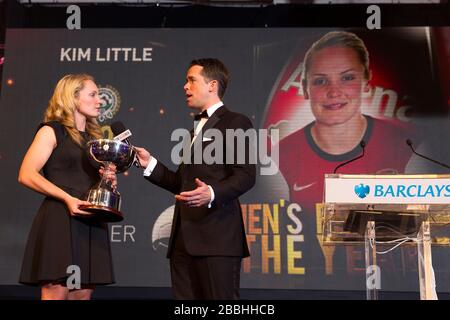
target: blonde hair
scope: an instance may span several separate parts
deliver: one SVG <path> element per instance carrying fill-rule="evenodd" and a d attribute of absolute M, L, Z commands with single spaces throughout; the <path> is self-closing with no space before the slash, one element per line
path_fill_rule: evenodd
<path fill-rule="evenodd" d="M 354 33 L 342 31 L 334 31 L 326 34 L 320 39 L 313 44 L 309 49 L 305 55 L 303 62 L 303 81 L 306 85 L 306 77 L 311 65 L 311 62 L 314 55 L 316 53 L 322 49 L 330 47 L 341 47 L 348 48 L 354 50 L 358 57 L 360 62 L 364 69 L 364 76 L 366 80 L 370 80 L 369 59 L 369 54 L 367 49 L 363 41 L 357 36 Z"/>
<path fill-rule="evenodd" d="M 94 81 L 93 77 L 87 74 L 69 74 L 60 79 L 57 84 L 44 115 L 44 122 L 57 121 L 61 123 L 66 129 L 73 141 L 81 147 L 84 141 L 84 140 L 77 128 L 75 122 L 74 114 L 77 109 L 77 99 L 79 96 L 79 92 L 85 87 L 85 81 L 89 80 Z M 92 137 L 98 139 L 102 137 L 102 133 L 99 125 L 95 118 L 86 118 L 86 132 Z"/>

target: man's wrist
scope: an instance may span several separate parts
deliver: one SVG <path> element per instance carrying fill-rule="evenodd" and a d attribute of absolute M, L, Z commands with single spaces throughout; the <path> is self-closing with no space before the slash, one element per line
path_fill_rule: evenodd
<path fill-rule="evenodd" d="M 156 158 L 152 157 L 151 156 L 150 160 L 143 173 L 144 176 L 150 176 L 157 164 L 157 162 Z"/>

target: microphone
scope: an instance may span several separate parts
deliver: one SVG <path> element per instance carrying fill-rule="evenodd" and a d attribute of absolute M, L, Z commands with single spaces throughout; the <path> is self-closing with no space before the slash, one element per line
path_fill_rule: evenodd
<path fill-rule="evenodd" d="M 430 158 L 426 156 L 416 152 L 413 146 L 412 140 L 408 139 L 407 138 L 406 143 L 411 149 L 414 154 L 418 155 L 418 156 L 435 163 L 448 169 L 450 169 L 450 166 L 446 164 L 440 162 L 436 160 Z"/>
<path fill-rule="evenodd" d="M 123 141 L 128 144 L 131 145 L 131 144 L 128 138 L 132 135 L 131 131 L 126 129 L 124 125 L 121 121 L 116 121 L 110 125 L 112 131 L 114 135 L 114 140 Z"/>
<path fill-rule="evenodd" d="M 364 140 L 361 140 L 359 144 L 359 145 L 362 149 L 362 154 L 356 157 L 338 165 L 334 170 L 333 173 L 334 174 L 336 173 L 338 169 L 348 164 L 361 158 L 365 155 L 365 148 L 366 144 Z"/>
<path fill-rule="evenodd" d="M 113 131 L 114 136 L 113 140 L 122 141 L 134 148 L 134 146 L 133 146 L 128 138 L 132 136 L 132 134 L 130 130 L 125 128 L 124 124 L 120 121 L 116 121 L 110 125 L 111 129 L 112 133 Z M 137 156 L 135 154 L 135 159 L 133 163 L 136 167 L 140 167 L 141 165 Z"/>

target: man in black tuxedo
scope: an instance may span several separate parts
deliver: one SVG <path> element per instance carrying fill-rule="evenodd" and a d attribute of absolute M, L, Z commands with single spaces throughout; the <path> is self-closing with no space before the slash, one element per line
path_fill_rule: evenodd
<path fill-rule="evenodd" d="M 249 255 L 241 209 L 238 197 L 252 188 L 255 182 L 256 165 L 250 163 L 250 145 L 248 141 L 241 145 L 243 150 L 237 150 L 238 142 L 233 138 L 230 143 L 226 143 L 226 130 L 253 129 L 251 122 L 245 115 L 229 111 L 221 101 L 228 83 L 228 71 L 222 62 L 216 59 L 208 58 L 191 61 L 189 67 L 184 88 L 188 106 L 199 113 L 196 117 L 196 125 L 191 135 L 192 139 L 190 160 L 180 164 L 176 172 L 171 171 L 142 148 L 136 148 L 140 163 L 145 168 L 144 175 L 147 180 L 175 194 L 176 202 L 167 256 L 170 260 L 171 279 L 175 299 L 239 299 L 239 290 L 241 259 Z M 202 159 L 199 164 L 194 161 L 194 152 L 201 152 L 213 141 L 205 138 L 209 129 L 214 129 L 216 133 L 220 131 L 223 137 L 223 162 L 208 164 Z M 234 161 L 226 161 L 230 148 L 234 148 Z M 237 161 L 237 156 L 245 154 L 245 161 Z"/>

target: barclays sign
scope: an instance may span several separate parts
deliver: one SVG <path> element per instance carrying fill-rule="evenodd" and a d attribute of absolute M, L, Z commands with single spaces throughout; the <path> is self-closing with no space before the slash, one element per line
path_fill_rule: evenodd
<path fill-rule="evenodd" d="M 325 197 L 324 201 L 328 203 L 344 203 L 389 204 L 450 204 L 450 175 L 378 175 L 327 175 L 325 178 Z"/>
<path fill-rule="evenodd" d="M 421 198 L 430 197 L 450 197 L 450 184 L 436 184 L 430 185 L 424 184 L 400 185 L 375 185 L 374 192 L 374 197 L 396 197 L 413 198 L 417 197 Z"/>

